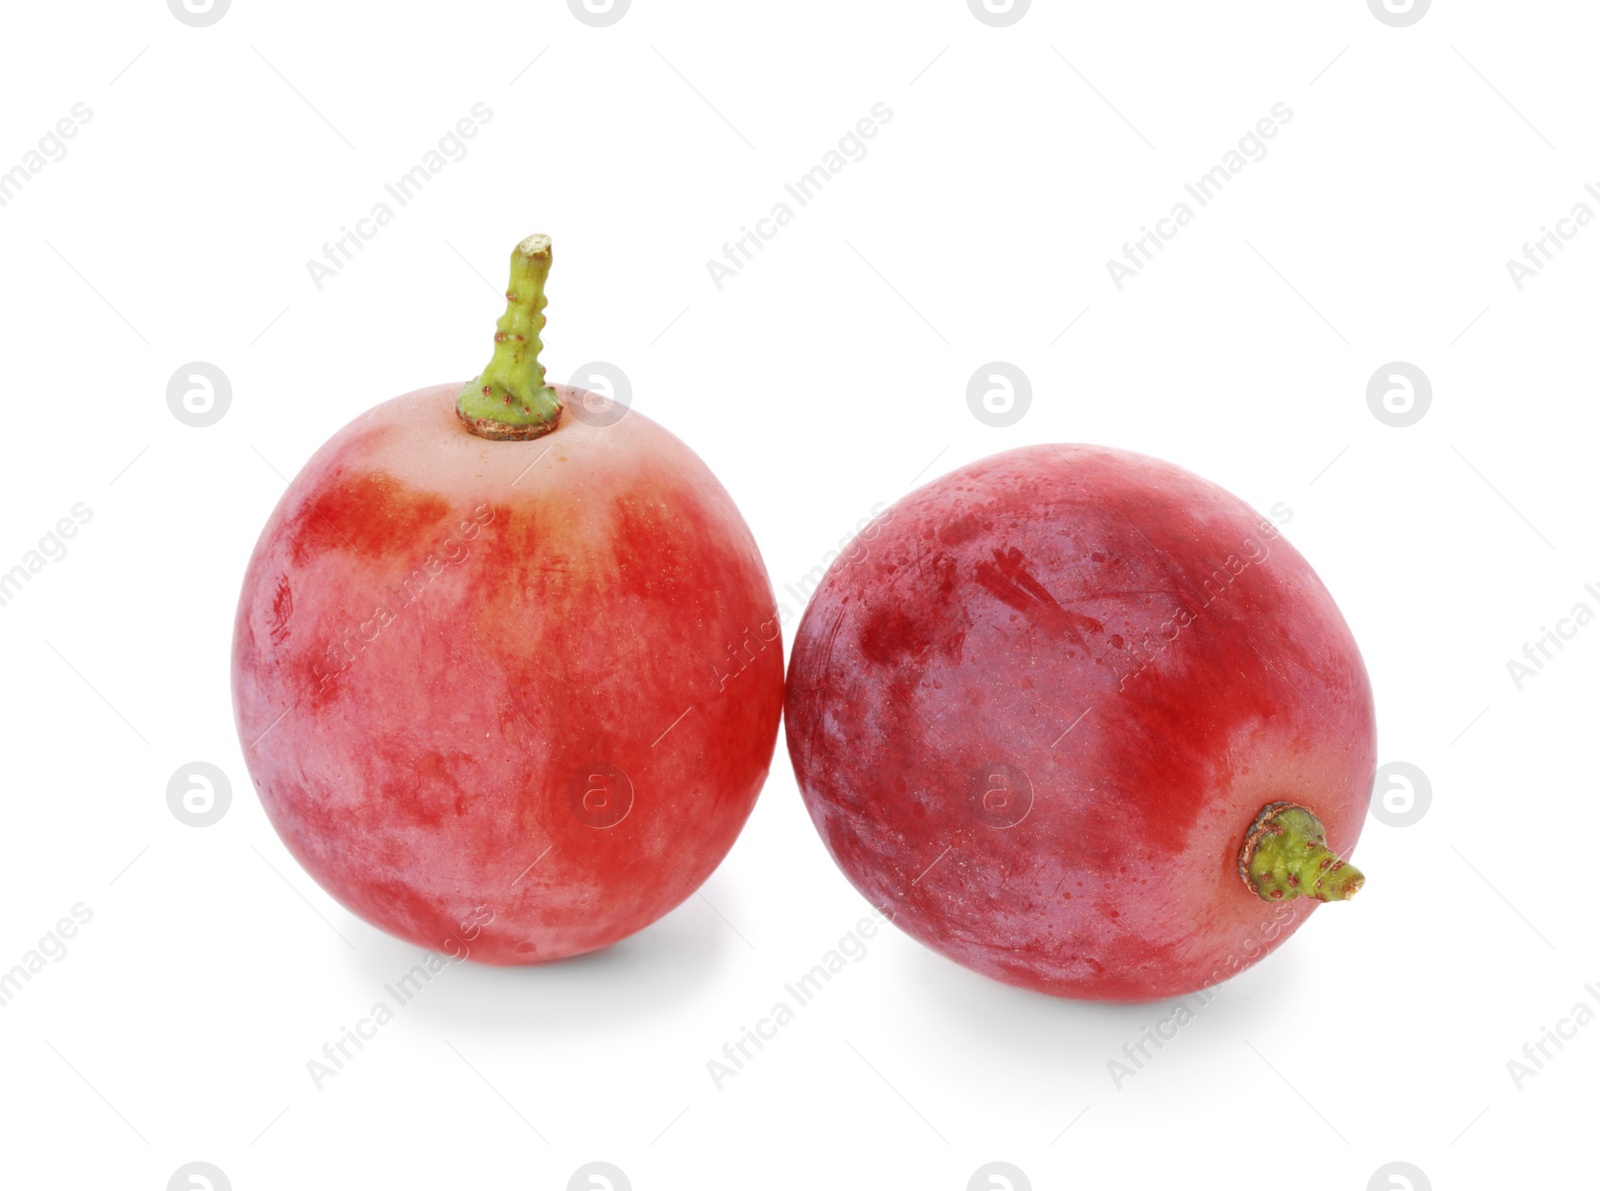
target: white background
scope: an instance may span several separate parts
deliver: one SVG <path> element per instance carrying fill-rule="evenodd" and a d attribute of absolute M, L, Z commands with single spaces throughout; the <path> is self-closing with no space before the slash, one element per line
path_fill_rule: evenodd
<path fill-rule="evenodd" d="M 1600 582 L 1592 531 L 1597 227 L 1587 226 L 1519 292 L 1505 265 L 1597 185 L 1593 5 L 1443 0 L 1410 28 L 1385 25 L 1359 0 L 1309 5 L 1049 2 L 996 29 L 958 0 L 765 4 L 642 0 L 610 28 L 582 24 L 561 0 L 440 5 L 241 0 L 205 29 L 143 2 L 8 5 L 0 48 L 0 170 L 12 168 L 80 101 L 94 116 L 0 211 L 6 431 L 0 438 L 0 571 L 16 564 L 79 501 L 93 517 L 1 612 L 6 772 L 0 867 L 0 968 L 20 961 L 77 902 L 94 917 L 0 1012 L 3 1185 L 161 1190 L 185 1163 L 212 1162 L 234 1188 L 563 1187 L 586 1162 L 613 1162 L 635 1188 L 965 1188 L 985 1162 L 1012 1162 L 1035 1188 L 1174 1185 L 1363 1188 L 1387 1162 L 1411 1162 L 1435 1188 L 1543 1185 L 1591 1164 L 1600 1023 L 1586 1024 L 1519 1090 L 1506 1065 L 1600 986 L 1593 883 L 1597 627 L 1587 627 L 1519 691 L 1505 664 Z M 1135 1077 L 1116 1085 L 1106 1064 L 1172 1008 L 1063 1002 L 986 982 L 890 930 L 719 1091 L 705 1066 L 866 912 L 808 824 L 782 744 L 749 828 L 698 898 L 609 952 L 542 969 L 450 968 L 319 1092 L 305 1065 L 418 957 L 330 900 L 285 853 L 253 796 L 231 720 L 227 667 L 234 604 L 249 549 L 289 477 L 336 428 L 383 398 L 480 369 L 510 247 L 532 230 L 555 237 L 545 360 L 555 381 L 598 359 L 631 378 L 634 405 L 695 447 L 742 506 L 794 628 L 797 585 L 876 504 L 995 449 L 1050 440 L 1113 444 L 1177 461 L 1264 509 L 1293 509 L 1284 532 L 1321 572 L 1361 642 L 1377 695 L 1381 763 L 1409 761 L 1431 779 L 1432 807 L 1411 827 L 1369 822 L 1355 855 L 1370 883 L 1354 904 L 1325 908 L 1279 952 L 1228 986 Z M 1118 290 L 1105 265 L 1281 101 L 1294 119 L 1141 273 Z M 893 120 L 740 274 L 717 289 L 705 266 L 881 101 Z M 481 101 L 494 119 L 320 291 L 305 267 Z M 1388 361 L 1410 361 L 1432 380 L 1433 405 L 1412 427 L 1387 426 L 1367 407 L 1367 380 Z M 167 780 L 189 761 L 213 762 L 232 780 L 230 812 L 201 830 L 168 811 Z M 967 408 L 968 378 L 996 359 L 1027 373 L 1033 405 L 1015 426 L 991 428 Z M 214 363 L 233 385 L 226 416 L 196 429 L 168 411 L 167 381 L 188 361 Z"/>

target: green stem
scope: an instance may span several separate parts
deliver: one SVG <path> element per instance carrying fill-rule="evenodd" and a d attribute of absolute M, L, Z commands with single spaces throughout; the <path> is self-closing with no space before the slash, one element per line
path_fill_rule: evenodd
<path fill-rule="evenodd" d="M 1289 802 L 1273 802 L 1263 807 L 1249 828 L 1239 855 L 1239 871 L 1248 888 L 1264 900 L 1289 900 L 1304 894 L 1322 901 L 1348 900 L 1363 886 L 1365 878 L 1359 870 L 1343 861 L 1327 847 L 1324 825 L 1309 809 Z"/>
<path fill-rule="evenodd" d="M 549 236 L 535 234 L 520 242 L 512 252 L 506 311 L 497 323 L 493 356 L 479 377 L 464 388 L 457 401 L 457 416 L 471 433 L 490 439 L 519 440 L 537 438 L 557 428 L 563 407 L 554 389 L 544 383 L 545 370 L 538 358 L 543 345 L 538 334 L 546 324 L 544 285 L 552 260 Z"/>

